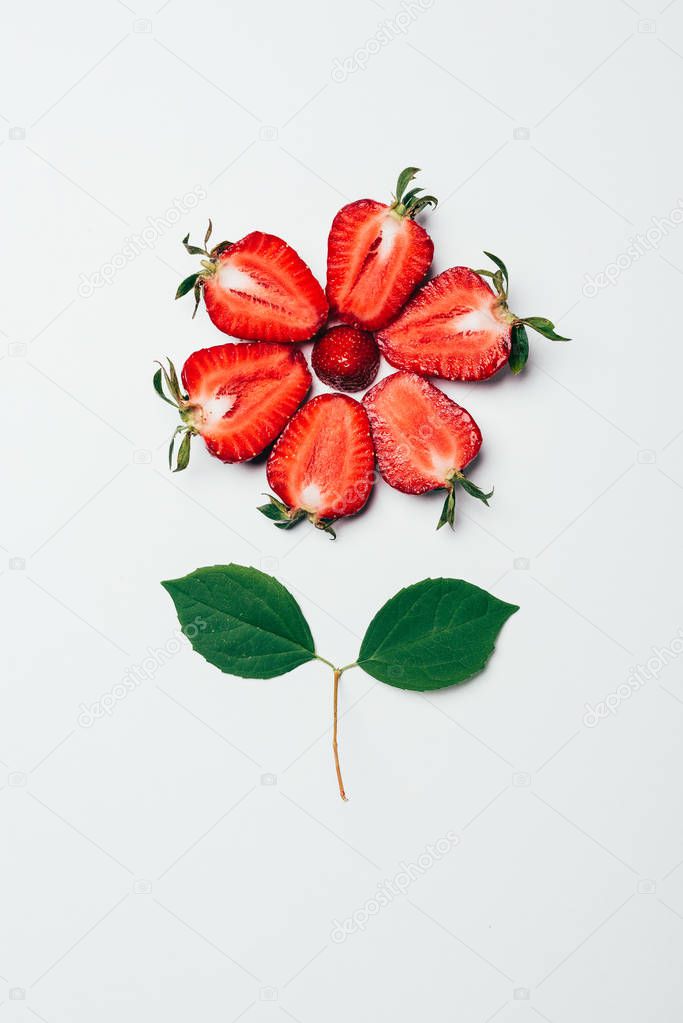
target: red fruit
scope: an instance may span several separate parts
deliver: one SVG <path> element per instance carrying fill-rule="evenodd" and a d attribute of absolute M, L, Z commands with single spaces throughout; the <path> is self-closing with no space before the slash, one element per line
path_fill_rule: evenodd
<path fill-rule="evenodd" d="M 366 504 L 373 484 L 374 454 L 368 418 L 361 404 L 347 395 L 323 394 L 311 400 L 293 417 L 270 454 L 267 465 L 268 483 L 281 500 L 270 497 L 270 504 L 258 508 L 280 528 L 287 529 L 306 517 L 317 527 L 335 535 L 331 525 L 336 519 L 354 514 Z"/>
<path fill-rule="evenodd" d="M 198 434 L 202 436 L 210 453 L 225 462 L 238 462 L 257 456 L 277 437 L 303 400 L 311 384 L 311 376 L 302 352 L 289 346 L 267 343 L 225 344 L 197 351 L 189 357 L 182 369 L 182 381 L 187 393 L 182 393 L 174 366 L 168 360 L 168 372 L 161 364 L 154 377 L 154 386 L 161 397 L 178 408 L 182 422 L 173 435 L 169 451 L 169 466 L 172 462 L 175 438 L 180 433 L 184 434 L 178 453 L 176 471 L 184 469 L 189 462 L 191 436 Z M 171 397 L 163 393 L 162 378 Z"/>
<path fill-rule="evenodd" d="M 463 470 L 478 454 L 482 441 L 481 432 L 471 415 L 435 386 L 414 373 L 397 372 L 379 382 L 364 396 L 363 403 L 370 421 L 380 474 L 390 486 L 405 493 L 420 494 L 437 489 L 446 489 L 448 493 L 437 528 L 447 523 L 453 528 L 455 517 L 455 486 L 460 485 L 469 493 L 487 504 L 493 492 L 485 494 L 463 474 Z"/>
<path fill-rule="evenodd" d="M 222 331 L 240 339 L 284 342 L 308 340 L 321 328 L 327 318 L 328 306 L 323 290 L 307 266 L 293 249 L 278 237 L 258 231 L 252 232 L 236 243 L 222 242 L 208 252 L 206 248 L 212 229 L 210 221 L 203 248 L 188 244 L 189 235 L 183 240 L 188 253 L 206 256 L 201 262 L 203 269 L 187 278 L 180 285 L 176 294 L 177 299 L 194 289 L 196 310 L 202 290 L 207 311 L 212 321 Z"/>
<path fill-rule="evenodd" d="M 433 244 L 427 232 L 412 219 L 426 206 L 438 204 L 433 196 L 419 196 L 420 188 L 404 191 L 419 169 L 407 167 L 398 178 L 395 200 L 390 206 L 367 198 L 343 206 L 334 219 L 328 241 L 327 282 L 326 292 L 333 312 L 344 322 L 370 330 L 380 329 L 394 317 L 429 269 L 433 254 Z"/>
<path fill-rule="evenodd" d="M 379 369 L 380 357 L 379 349 L 371 334 L 349 326 L 336 326 L 327 331 L 314 345 L 311 360 L 313 369 L 320 380 L 324 383 L 339 390 L 351 392 L 365 389 L 373 382 Z"/>
<path fill-rule="evenodd" d="M 509 361 L 513 373 L 520 372 L 528 358 L 528 341 L 525 324 L 553 340 L 569 340 L 556 334 L 552 322 L 542 317 L 518 318 L 510 312 L 507 303 L 508 274 L 504 264 L 496 257 L 486 252 L 498 268 L 495 272 L 458 267 L 446 270 L 421 288 L 394 321 L 377 335 L 377 341 L 386 359 L 397 368 L 453 380 L 476 381 L 490 377 Z M 480 275 L 492 278 L 496 291 L 492 290 Z"/>

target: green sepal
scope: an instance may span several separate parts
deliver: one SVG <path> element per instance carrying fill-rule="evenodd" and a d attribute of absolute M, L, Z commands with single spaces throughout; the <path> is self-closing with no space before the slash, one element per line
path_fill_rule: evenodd
<path fill-rule="evenodd" d="M 176 300 L 182 297 L 191 291 L 197 283 L 200 276 L 199 271 L 189 276 L 182 281 L 178 287 L 175 296 Z"/>
<path fill-rule="evenodd" d="M 513 374 L 519 374 L 524 367 L 528 359 L 529 353 L 529 344 L 528 337 L 525 326 L 520 322 L 513 324 L 511 335 L 511 347 L 509 361 L 509 365 Z"/>
<path fill-rule="evenodd" d="M 448 524 L 452 530 L 455 525 L 456 499 L 456 487 L 460 486 L 471 496 L 481 501 L 488 506 L 489 499 L 493 496 L 493 489 L 487 493 L 482 490 L 461 471 L 455 471 L 447 481 L 446 488 L 448 492 L 445 499 L 437 526 L 437 530 Z"/>
<path fill-rule="evenodd" d="M 321 530 L 328 534 L 332 540 L 336 540 L 336 532 L 333 528 L 334 519 L 309 519 L 312 521 L 316 528 Z"/>
<path fill-rule="evenodd" d="M 572 339 L 560 335 L 555 332 L 555 326 L 549 319 L 542 317 L 528 317 L 517 321 L 527 325 L 548 339 L 556 341 L 568 341 Z"/>
<path fill-rule="evenodd" d="M 284 503 L 269 495 L 263 495 L 268 497 L 269 503 L 257 507 L 257 510 L 274 523 L 277 528 L 284 529 L 289 529 L 294 526 L 306 516 L 306 512 L 301 509 L 293 511 L 287 507 Z"/>
<path fill-rule="evenodd" d="M 203 278 L 199 275 L 197 275 L 198 278 L 194 286 L 194 294 L 195 302 L 194 309 L 192 315 L 192 319 L 195 318 L 200 301 L 202 289 L 202 282 Z"/>
<path fill-rule="evenodd" d="M 173 457 L 176 437 L 185 431 L 185 427 L 182 425 L 177 426 L 172 435 L 169 446 L 168 453 L 169 470 L 173 471 Z"/>
<path fill-rule="evenodd" d="M 437 527 L 437 531 L 447 524 L 453 529 L 455 522 L 455 512 L 456 508 L 455 499 L 455 486 L 450 486 L 444 502 L 440 518 Z"/>
<path fill-rule="evenodd" d="M 424 191 L 422 187 L 416 187 L 406 192 L 405 190 L 409 184 L 413 180 L 421 168 L 409 167 L 403 170 L 398 178 L 394 202 L 391 208 L 397 215 L 412 219 L 425 208 L 430 205 L 436 208 L 438 201 L 433 195 L 419 195 Z"/>
<path fill-rule="evenodd" d="M 410 208 L 410 216 L 413 218 L 421 212 L 425 208 L 429 206 L 436 208 L 438 204 L 438 200 L 435 196 L 429 195 L 421 196 L 412 202 Z"/>
<path fill-rule="evenodd" d="M 191 446 L 191 442 L 193 431 L 187 428 L 177 452 L 176 468 L 171 471 L 176 472 L 181 471 L 186 468 L 189 463 Z"/>
<path fill-rule="evenodd" d="M 193 428 L 184 424 L 180 424 L 175 430 L 171 438 L 168 454 L 169 468 L 172 472 L 183 471 L 189 463 L 192 437 L 196 432 Z M 183 438 L 177 450 L 176 463 L 175 469 L 173 466 L 173 458 L 176 439 L 179 434 L 184 434 Z"/>
<path fill-rule="evenodd" d="M 399 174 L 397 182 L 395 196 L 398 203 L 402 202 L 404 193 L 407 186 L 416 176 L 420 172 L 420 168 L 414 167 L 407 167 Z"/>
<path fill-rule="evenodd" d="M 503 261 L 495 255 L 485 250 L 484 253 L 492 262 L 494 262 L 502 273 L 505 281 L 505 286 L 506 292 L 509 285 L 509 277 L 507 268 Z"/>
<path fill-rule="evenodd" d="M 161 362 L 157 362 L 159 368 L 155 373 L 153 379 L 153 384 L 156 391 L 163 399 L 181 410 L 186 406 L 188 399 L 188 395 L 184 394 L 181 388 L 177 373 L 171 360 L 167 356 L 168 367 L 168 371 Z M 171 401 L 163 392 L 162 377 L 170 396 Z"/>
<path fill-rule="evenodd" d="M 494 489 L 487 493 L 482 490 L 467 477 L 462 472 L 458 472 L 455 477 L 455 481 L 471 496 L 481 501 L 488 506 L 489 499 L 493 496 Z"/>
<path fill-rule="evenodd" d="M 166 396 L 163 390 L 162 379 L 162 369 L 161 367 L 154 373 L 153 380 L 153 386 L 158 395 L 167 403 L 176 408 L 177 408 L 176 403 Z"/>
<path fill-rule="evenodd" d="M 187 252 L 191 255 L 208 255 L 207 249 L 197 246 L 193 245 L 189 243 L 189 235 L 188 233 L 182 241 L 182 242 Z"/>

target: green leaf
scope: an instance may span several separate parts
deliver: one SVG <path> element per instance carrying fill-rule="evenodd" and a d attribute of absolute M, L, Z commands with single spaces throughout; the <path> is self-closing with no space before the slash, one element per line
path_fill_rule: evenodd
<path fill-rule="evenodd" d="M 500 258 L 489 252 L 484 250 L 484 254 L 495 263 L 504 276 L 505 282 L 505 290 L 507 291 L 509 284 L 509 278 L 508 271 L 505 264 Z"/>
<path fill-rule="evenodd" d="M 204 243 L 205 249 L 207 246 L 213 230 L 213 227 L 211 219 L 209 219 L 207 229 L 205 234 Z"/>
<path fill-rule="evenodd" d="M 511 333 L 511 347 L 509 361 L 509 365 L 513 374 L 519 374 L 524 367 L 528 359 L 529 353 L 529 345 L 528 336 L 525 328 L 522 323 L 517 323 L 513 325 Z"/>
<path fill-rule="evenodd" d="M 463 580 L 451 579 L 426 579 L 402 590 L 389 600 L 374 617 L 363 639 L 357 662 L 360 667 L 374 678 L 398 688 L 421 691 L 434 690 L 462 682 L 483 669 L 493 651 L 496 638 L 507 619 L 518 610 L 517 606 L 503 602 L 486 591 Z"/>
<path fill-rule="evenodd" d="M 548 339 L 558 341 L 568 341 L 572 339 L 560 335 L 555 332 L 554 325 L 549 319 L 542 317 L 528 317 L 518 321 L 527 325 Z"/>
<path fill-rule="evenodd" d="M 200 276 L 200 273 L 194 273 L 183 280 L 178 287 L 175 297 L 177 299 L 181 298 L 194 288 Z"/>
<path fill-rule="evenodd" d="M 274 578 L 253 568 L 231 564 L 201 568 L 182 578 L 166 581 L 161 584 L 173 599 L 182 629 L 196 652 L 224 672 L 246 678 L 273 678 L 316 658 L 314 642 L 309 627 L 297 602 L 285 587 Z"/>

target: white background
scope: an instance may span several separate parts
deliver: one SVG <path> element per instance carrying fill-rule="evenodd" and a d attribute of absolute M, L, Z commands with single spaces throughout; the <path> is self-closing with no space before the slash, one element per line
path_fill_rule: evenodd
<path fill-rule="evenodd" d="M 0 597 L 2 601 L 0 1023 L 184 1022 L 363 1021 L 675 1021 L 683 1011 L 682 661 L 652 654 L 681 636 L 680 528 L 683 512 L 680 301 L 683 229 L 668 222 L 635 260 L 629 241 L 678 208 L 683 195 L 678 101 L 683 83 L 683 2 L 659 0 L 396 5 L 390 0 L 222 3 L 66 2 L 7 5 L 0 65 L 3 205 L 0 371 L 3 429 Z M 513 311 L 551 317 L 574 341 L 562 346 L 532 335 L 531 363 L 522 377 L 446 387 L 479 421 L 486 440 L 472 478 L 497 490 L 490 510 L 463 496 L 457 532 L 433 531 L 442 499 L 406 497 L 380 485 L 365 515 L 340 525 L 337 543 L 306 526 L 283 534 L 253 510 L 264 487 L 264 465 L 222 466 L 196 442 L 189 471 L 171 478 L 164 459 L 175 415 L 152 394 L 153 359 L 223 342 L 202 308 L 192 323 L 190 299 L 174 304 L 174 288 L 195 266 L 179 244 L 187 230 L 198 241 L 211 214 L 219 241 L 262 228 L 287 238 L 323 280 L 327 230 L 344 200 L 389 197 L 399 169 L 414 162 L 441 204 L 424 219 L 436 243 L 435 269 L 481 263 L 484 247 L 504 257 L 511 271 Z M 464 576 L 522 607 L 505 627 L 487 672 L 469 685 L 427 697 L 387 688 L 355 670 L 343 678 L 341 748 L 350 803 L 338 799 L 330 750 L 331 677 L 315 663 L 268 683 L 227 678 L 184 647 L 88 729 L 78 715 L 173 639 L 176 615 L 158 581 L 231 560 L 276 574 L 299 598 L 324 657 L 352 661 L 370 616 L 396 589 L 430 575 Z M 360 915 L 382 881 L 391 880 L 450 830 L 459 842 L 344 942 L 333 941 L 333 921 Z M 167 217 L 151 246 L 88 296 L 87 282 L 150 223 Z M 655 655 L 642 685 L 593 728 L 583 718 Z M 172 204 L 198 187 L 208 197 L 178 220 Z M 619 260 L 613 284 L 586 284 Z"/>

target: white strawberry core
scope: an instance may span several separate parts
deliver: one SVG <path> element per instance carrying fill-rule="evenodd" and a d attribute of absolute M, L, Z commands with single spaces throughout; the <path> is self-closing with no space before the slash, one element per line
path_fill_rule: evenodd
<path fill-rule="evenodd" d="M 321 492 L 319 488 L 316 484 L 310 483 L 301 491 L 300 502 L 302 507 L 315 512 L 321 501 Z"/>
<path fill-rule="evenodd" d="M 444 481 L 450 478 L 453 474 L 455 470 L 452 462 L 434 455 L 432 457 L 432 464 L 435 478 Z"/>
<path fill-rule="evenodd" d="M 456 333 L 487 333 L 492 331 L 498 333 L 501 328 L 501 323 L 493 315 L 489 308 L 483 307 L 470 309 L 466 312 L 458 314 L 453 318 L 452 327 Z"/>
<path fill-rule="evenodd" d="M 397 235 L 401 232 L 403 226 L 401 220 L 395 216 L 391 215 L 387 215 L 382 225 L 381 232 L 381 240 L 377 250 L 377 258 L 381 261 L 386 261 L 392 253 Z"/>
<path fill-rule="evenodd" d="M 221 287 L 226 290 L 239 292 L 247 294 L 260 294 L 263 290 L 262 285 L 253 277 L 249 274 L 226 262 L 218 271 L 218 279 Z"/>
<path fill-rule="evenodd" d="M 202 418 L 205 424 L 214 424 L 223 418 L 232 408 L 235 403 L 237 395 L 226 394 L 209 400 L 204 403 L 202 407 Z"/>

